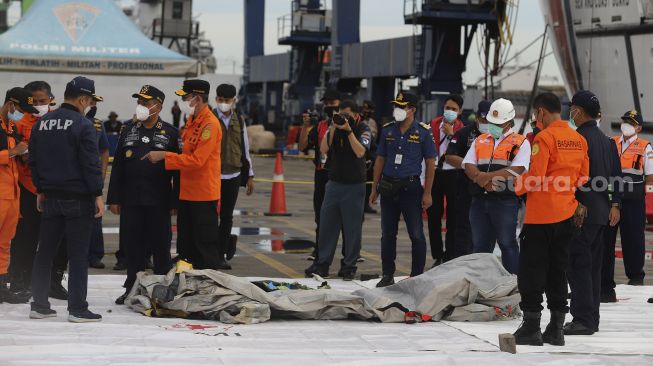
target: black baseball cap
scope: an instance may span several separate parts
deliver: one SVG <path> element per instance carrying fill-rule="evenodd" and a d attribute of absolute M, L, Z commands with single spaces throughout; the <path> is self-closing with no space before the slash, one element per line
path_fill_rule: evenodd
<path fill-rule="evenodd" d="M 218 97 L 229 98 L 233 98 L 236 96 L 237 92 L 236 87 L 230 84 L 220 84 L 216 89 L 216 93 Z"/>
<path fill-rule="evenodd" d="M 337 90 L 329 89 L 327 90 L 326 90 L 323 96 L 320 100 L 320 101 L 331 100 L 342 100 L 342 98 L 341 94 Z"/>
<path fill-rule="evenodd" d="M 485 118 L 490 109 L 492 102 L 491 102 L 487 100 L 483 100 L 478 104 L 476 114 L 483 118 Z"/>
<path fill-rule="evenodd" d="M 639 112 L 635 110 L 631 110 L 626 112 L 625 112 L 621 119 L 628 122 L 632 122 L 639 126 L 643 125 L 643 118 Z"/>
<path fill-rule="evenodd" d="M 133 98 L 140 98 L 148 100 L 155 99 L 163 104 L 165 99 L 165 95 L 162 91 L 155 87 L 150 85 L 144 85 L 138 93 L 131 94 Z"/>
<path fill-rule="evenodd" d="M 8 90 L 6 94 L 5 103 L 10 101 L 16 104 L 23 112 L 28 113 L 39 113 L 37 109 L 34 107 L 34 103 L 33 99 L 32 94 L 29 90 L 23 88 L 17 87 Z"/>
<path fill-rule="evenodd" d="M 398 106 L 403 107 L 408 106 L 417 107 L 419 100 L 417 96 L 411 93 L 401 91 L 397 94 L 396 98 L 392 101 L 390 102 Z"/>
<path fill-rule="evenodd" d="M 601 108 L 600 103 L 598 98 L 595 94 L 590 91 L 586 90 L 581 90 L 575 94 L 572 98 L 571 105 L 581 107 L 585 110 L 590 117 L 595 118 L 599 116 L 601 112 Z"/>
<path fill-rule="evenodd" d="M 175 91 L 175 95 L 182 96 L 189 94 L 204 94 L 208 95 L 210 92 L 210 86 L 209 82 L 204 80 L 198 79 L 187 79 L 189 80 L 184 80 L 182 88 Z"/>
<path fill-rule="evenodd" d="M 95 90 L 94 81 L 85 77 L 81 76 L 77 76 L 69 82 L 66 86 L 66 92 L 73 91 L 93 97 L 97 101 L 103 101 L 102 97 L 95 94 Z"/>

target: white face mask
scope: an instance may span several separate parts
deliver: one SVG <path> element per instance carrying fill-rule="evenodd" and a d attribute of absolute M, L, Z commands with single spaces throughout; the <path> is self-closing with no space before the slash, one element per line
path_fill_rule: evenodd
<path fill-rule="evenodd" d="M 394 108 L 393 115 L 395 121 L 399 122 L 403 122 L 407 117 L 407 111 L 403 109 L 399 108 Z"/>
<path fill-rule="evenodd" d="M 38 113 L 34 114 L 32 114 L 36 117 L 43 117 L 49 110 L 49 105 L 45 104 L 47 105 L 43 105 L 33 106 L 37 109 Z"/>
<path fill-rule="evenodd" d="M 624 137 L 628 138 L 634 136 L 636 133 L 636 128 L 630 124 L 626 123 L 622 123 L 620 127 L 621 130 Z"/>
<path fill-rule="evenodd" d="M 218 103 L 217 106 L 220 111 L 224 113 L 230 112 L 232 108 L 232 104 L 230 103 Z"/>
<path fill-rule="evenodd" d="M 179 104 L 179 106 L 181 110 L 184 114 L 191 115 L 195 112 L 194 111 L 195 108 L 191 106 L 191 102 L 192 98 L 191 99 L 184 101 L 182 100 Z"/>
<path fill-rule="evenodd" d="M 150 109 L 149 109 L 145 106 L 139 104 L 139 105 L 136 106 L 136 110 L 135 112 L 137 120 L 142 121 L 144 121 L 148 119 L 154 113 L 150 113 Z"/>

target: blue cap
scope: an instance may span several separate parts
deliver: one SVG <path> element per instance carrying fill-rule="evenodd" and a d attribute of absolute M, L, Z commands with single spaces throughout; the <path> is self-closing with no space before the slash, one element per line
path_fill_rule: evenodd
<path fill-rule="evenodd" d="M 590 91 L 585 90 L 581 90 L 574 95 L 571 102 L 571 105 L 581 107 L 585 110 L 590 117 L 595 118 L 600 117 L 601 109 L 598 97 Z"/>
<path fill-rule="evenodd" d="M 82 76 L 78 76 L 71 80 L 66 86 L 66 92 L 77 92 L 83 94 L 88 95 L 92 97 L 97 101 L 103 101 L 103 98 L 95 94 L 95 90 L 94 81 Z"/>
<path fill-rule="evenodd" d="M 486 117 L 489 111 L 492 104 L 490 101 L 486 100 L 482 100 L 478 105 L 476 113 L 481 117 L 484 118 Z"/>
<path fill-rule="evenodd" d="M 626 112 L 625 113 L 621 118 L 621 119 L 625 121 L 632 122 L 638 125 L 643 125 L 643 118 L 639 112 L 635 110 L 631 110 Z"/>

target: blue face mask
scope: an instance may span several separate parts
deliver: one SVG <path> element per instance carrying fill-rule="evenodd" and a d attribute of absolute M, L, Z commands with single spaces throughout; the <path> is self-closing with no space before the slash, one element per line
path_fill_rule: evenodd
<path fill-rule="evenodd" d="M 16 109 L 14 112 L 10 113 L 8 113 L 8 119 L 12 120 L 13 121 L 19 121 L 23 118 L 24 114 Z"/>
<path fill-rule="evenodd" d="M 451 123 L 452 122 L 453 122 L 457 119 L 458 115 L 458 113 L 454 111 L 450 110 L 445 110 L 443 115 L 446 120 Z"/>
<path fill-rule="evenodd" d="M 504 132 L 502 127 L 494 124 L 488 124 L 489 129 L 489 133 L 491 134 L 493 138 L 497 139 L 501 137 L 502 136 Z"/>
<path fill-rule="evenodd" d="M 573 116 L 575 111 L 570 111 L 570 116 L 569 123 L 570 127 L 575 129 L 577 128 L 574 117 Z"/>

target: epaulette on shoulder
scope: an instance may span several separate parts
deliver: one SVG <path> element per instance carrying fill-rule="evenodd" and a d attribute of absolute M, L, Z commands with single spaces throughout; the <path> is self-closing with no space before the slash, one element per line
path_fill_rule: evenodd
<path fill-rule="evenodd" d="M 425 122 L 420 122 L 419 125 L 423 128 L 427 130 L 430 130 L 431 128 L 430 124 L 424 123 Z"/>
<path fill-rule="evenodd" d="M 390 121 L 392 122 L 385 123 L 383 126 L 383 128 L 393 125 L 395 122 L 396 121 Z"/>

